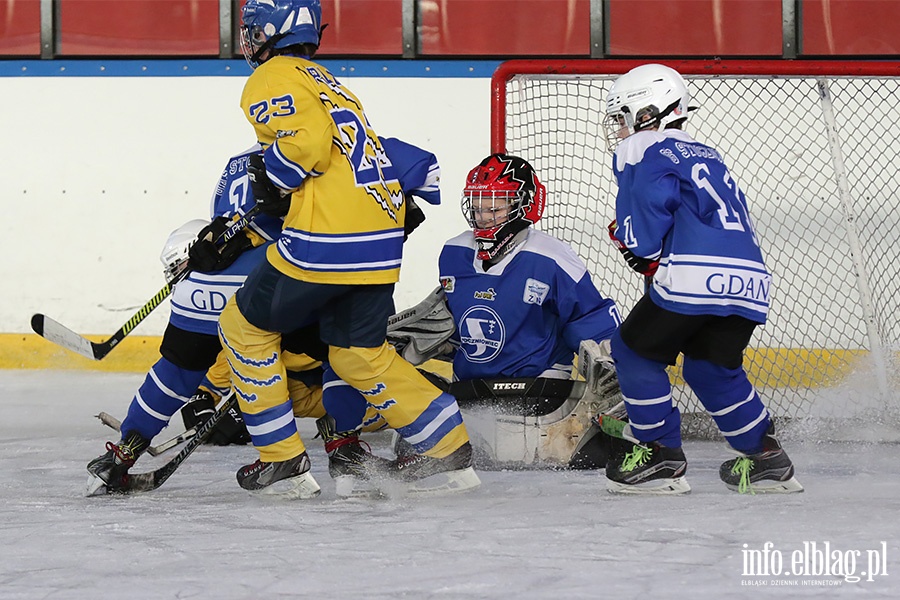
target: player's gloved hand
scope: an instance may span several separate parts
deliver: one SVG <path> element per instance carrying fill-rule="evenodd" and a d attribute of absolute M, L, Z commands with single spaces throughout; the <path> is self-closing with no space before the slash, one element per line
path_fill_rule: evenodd
<path fill-rule="evenodd" d="M 252 191 L 257 204 L 263 213 L 273 217 L 279 218 L 286 215 L 290 207 L 292 194 L 284 192 L 272 183 L 266 171 L 263 156 L 259 154 L 254 154 L 249 157 L 248 174 Z"/>
<path fill-rule="evenodd" d="M 409 235 L 422 223 L 425 221 L 426 217 L 423 211 L 417 205 L 411 196 L 406 196 L 407 205 L 404 226 L 404 242 L 408 239 Z"/>
<path fill-rule="evenodd" d="M 650 277 L 655 274 L 659 266 L 659 261 L 640 257 L 636 255 L 621 242 L 615 235 L 617 228 L 617 223 L 614 219 L 608 226 L 608 231 L 610 239 L 623 256 L 627 264 L 635 271 L 645 276 Z"/>
<path fill-rule="evenodd" d="M 198 238 L 191 246 L 188 252 L 190 269 L 201 272 L 213 272 L 223 270 L 229 266 L 246 250 L 252 247 L 252 243 L 244 231 L 239 232 L 221 246 L 217 246 L 215 242 L 228 228 L 230 224 L 230 219 L 221 215 L 215 219 L 206 227 L 199 232 Z"/>
<path fill-rule="evenodd" d="M 210 433 L 205 443 L 219 446 L 223 446 L 231 444 L 240 445 L 248 444 L 251 440 L 239 410 L 233 407 L 229 410 L 228 414 L 223 416 Z M 195 394 L 181 410 L 182 417 L 186 429 L 199 428 L 214 414 L 216 403 L 212 395 L 202 390 Z"/>

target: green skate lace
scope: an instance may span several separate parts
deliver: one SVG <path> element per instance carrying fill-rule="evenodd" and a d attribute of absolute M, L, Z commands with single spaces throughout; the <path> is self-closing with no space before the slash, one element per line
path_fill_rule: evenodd
<path fill-rule="evenodd" d="M 642 445 L 636 445 L 632 451 L 626 454 L 621 469 L 624 472 L 629 472 L 646 463 L 650 459 L 652 452 L 650 448 Z"/>
<path fill-rule="evenodd" d="M 742 494 L 749 492 L 750 494 L 755 495 L 755 493 L 750 482 L 750 472 L 753 466 L 753 460 L 747 457 L 739 457 L 736 461 L 731 470 L 731 474 L 736 475 L 740 474 L 740 480 L 738 486 L 738 492 Z"/>

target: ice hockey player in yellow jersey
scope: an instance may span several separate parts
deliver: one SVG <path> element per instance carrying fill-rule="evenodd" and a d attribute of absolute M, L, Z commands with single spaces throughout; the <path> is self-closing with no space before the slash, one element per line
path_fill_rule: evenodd
<path fill-rule="evenodd" d="M 479 486 L 468 436 L 455 398 L 432 385 L 386 343 L 386 320 L 393 312 L 392 292 L 399 275 L 407 205 L 396 173 L 359 100 L 325 68 L 309 60 L 317 50 L 322 29 L 320 0 L 248 0 L 241 12 L 241 48 L 254 70 L 245 86 L 240 103 L 265 152 L 250 157 L 250 180 L 259 208 L 266 214 L 284 216 L 283 234 L 221 313 L 220 335 L 230 366 L 241 409 L 260 459 L 237 472 L 238 483 L 247 490 L 303 498 L 319 494 L 319 487 L 309 472 L 310 462 L 293 420 L 280 342 L 282 333 L 288 333 L 317 317 L 323 342 L 329 344 L 329 361 L 336 375 L 363 394 L 368 402 L 418 453 L 387 464 L 371 460 L 372 477 L 404 482 L 411 493 L 459 492 Z"/>

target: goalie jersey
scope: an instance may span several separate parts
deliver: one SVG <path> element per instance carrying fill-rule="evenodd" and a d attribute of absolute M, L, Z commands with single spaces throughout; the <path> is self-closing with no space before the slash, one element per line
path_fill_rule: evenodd
<path fill-rule="evenodd" d="M 583 262 L 567 244 L 540 231 L 529 229 L 525 240 L 486 272 L 477 256 L 473 232 L 467 231 L 448 241 L 443 248 L 439 260 L 440 280 L 457 328 L 455 336 L 460 345 L 453 362 L 454 379 L 503 377 L 568 377 L 581 341 L 587 339 L 600 340 L 609 338 L 621 321 L 614 302 L 601 296 L 593 284 Z"/>
<path fill-rule="evenodd" d="M 294 193 L 280 238 L 267 251 L 268 261 L 282 273 L 300 280 L 328 284 L 376 284 L 395 283 L 399 277 L 406 204 L 397 174 L 381 142 L 370 125 L 359 100 L 324 67 L 305 59 L 291 56 L 275 56 L 258 67 L 246 81 L 240 104 L 265 151 L 266 170 L 272 183 L 284 191 Z"/>
<path fill-rule="evenodd" d="M 718 151 L 696 141 L 683 131 L 670 129 L 660 132 L 643 130 L 621 141 L 615 153 L 613 168 L 619 188 L 616 200 L 617 238 L 638 256 L 660 261 L 650 292 L 653 301 L 662 308 L 681 314 L 739 315 L 758 323 L 765 323 L 770 302 L 771 276 L 765 265 L 744 196 Z"/>

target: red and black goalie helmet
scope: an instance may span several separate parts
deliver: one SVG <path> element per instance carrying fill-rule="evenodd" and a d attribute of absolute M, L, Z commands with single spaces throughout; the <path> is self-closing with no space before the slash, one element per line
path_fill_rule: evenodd
<path fill-rule="evenodd" d="M 533 168 L 528 162 L 519 157 L 496 153 L 489 156 L 469 172 L 461 199 L 462 213 L 473 230 L 478 249 L 478 259 L 483 260 L 492 260 L 506 253 L 515 235 L 538 221 L 542 216 L 546 202 L 546 189 L 539 181 Z"/>

